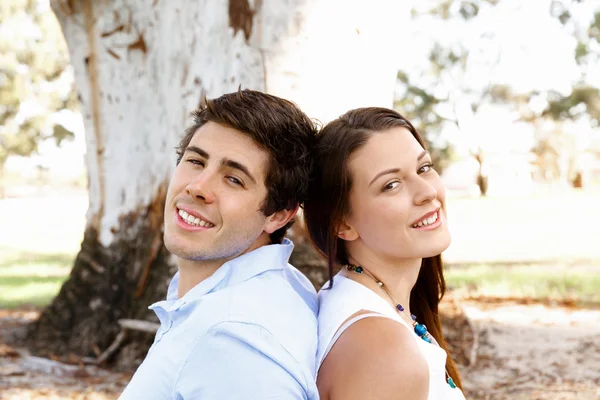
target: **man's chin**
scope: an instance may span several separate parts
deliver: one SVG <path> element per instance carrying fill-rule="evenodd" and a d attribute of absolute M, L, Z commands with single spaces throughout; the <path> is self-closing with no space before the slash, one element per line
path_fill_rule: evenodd
<path fill-rule="evenodd" d="M 180 259 L 193 261 L 197 261 L 202 260 L 206 258 L 205 252 L 199 250 L 198 245 L 193 246 L 189 245 L 186 245 L 184 239 L 175 237 L 174 235 L 167 235 L 165 232 L 164 239 L 164 244 L 167 250 L 173 255 Z"/>
<path fill-rule="evenodd" d="M 174 247 L 170 248 L 166 246 L 170 253 L 176 257 L 180 260 L 191 261 L 205 261 L 211 259 L 211 255 L 206 253 L 207 252 L 198 251 L 198 248 L 191 249 L 189 248 Z"/>

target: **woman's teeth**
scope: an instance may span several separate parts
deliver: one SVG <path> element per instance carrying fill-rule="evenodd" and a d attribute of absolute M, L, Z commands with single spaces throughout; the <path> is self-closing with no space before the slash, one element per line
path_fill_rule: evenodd
<path fill-rule="evenodd" d="M 196 226 L 205 227 L 209 228 L 215 226 L 212 223 L 202 220 L 187 213 L 186 211 L 180 209 L 179 208 L 178 213 L 182 219 L 190 225 Z"/>
<path fill-rule="evenodd" d="M 428 218 L 424 219 L 416 224 L 415 224 L 411 227 L 416 228 L 429 225 L 430 225 L 436 222 L 438 218 L 438 212 L 435 213 L 435 214 Z"/>

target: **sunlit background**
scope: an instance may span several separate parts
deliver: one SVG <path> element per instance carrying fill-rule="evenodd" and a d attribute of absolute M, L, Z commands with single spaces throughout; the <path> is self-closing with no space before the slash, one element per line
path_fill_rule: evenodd
<path fill-rule="evenodd" d="M 399 53 L 395 108 L 410 119 L 426 137 L 448 191 L 448 205 L 453 243 L 444 256 L 448 266 L 446 275 L 452 301 L 461 305 L 478 334 L 479 365 L 463 366 L 463 378 L 473 399 L 600 399 L 600 342 L 589 340 L 591 334 L 600 334 L 600 99 L 600 1 L 554 0 L 492 0 L 470 1 L 413 1 L 412 12 L 397 16 L 401 34 L 390 51 Z M 3 0 L 0 9 L 0 311 L 0 321 L 6 322 L 20 311 L 23 321 L 52 300 L 67 277 L 82 240 L 87 204 L 84 131 L 74 87 L 74 78 L 62 32 L 47 1 Z M 3 387 L 15 398 L 114 398 L 100 390 L 86 393 L 76 386 L 55 391 L 49 383 L 46 392 L 26 391 L 35 386 L 21 380 Z M 0 381 L 14 371 L 0 363 Z"/>

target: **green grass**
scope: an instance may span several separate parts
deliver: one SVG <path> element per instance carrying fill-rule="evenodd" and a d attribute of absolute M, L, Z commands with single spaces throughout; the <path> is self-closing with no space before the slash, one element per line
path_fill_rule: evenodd
<path fill-rule="evenodd" d="M 479 297 L 505 297 L 538 300 L 569 300 L 584 304 L 600 304 L 600 265 L 576 266 L 568 264 L 561 265 L 537 264 L 510 265 L 502 264 L 477 264 L 465 266 L 447 266 L 445 274 L 448 287 L 460 294 Z M 8 255 L 0 255 L 0 308 L 11 308 L 27 305 L 43 306 L 49 304 L 68 276 L 75 254 L 40 254 L 20 252 Z"/>
<path fill-rule="evenodd" d="M 537 300 L 569 300 L 584 304 L 600 304 L 600 265 L 577 266 L 535 265 L 517 265 L 512 266 L 488 264 L 482 264 L 463 267 L 453 266 L 446 268 L 445 275 L 448 287 L 455 290 L 459 293 L 474 296 L 523 298 Z"/>
<path fill-rule="evenodd" d="M 539 194 L 527 197 L 454 198 L 448 200 L 449 224 L 453 239 L 452 245 L 443 255 L 447 264 L 446 277 L 449 287 L 467 295 L 519 298 L 569 300 L 600 305 L 600 253 L 597 249 L 600 236 L 600 214 L 593 212 L 597 207 L 600 192 L 600 188 L 591 191 Z M 16 307 L 27 304 L 44 305 L 50 302 L 68 275 L 81 242 L 88 202 L 85 196 L 63 195 L 0 200 L 0 307 Z M 580 224 L 580 219 L 573 216 L 584 210 L 586 223 Z M 44 223 L 39 223 L 39 215 L 44 215 Z"/>
<path fill-rule="evenodd" d="M 25 305 L 46 306 L 58 292 L 61 286 L 68 276 L 74 258 L 74 254 L 56 254 L 1 251 L 0 256 L 0 308 L 15 308 Z"/>

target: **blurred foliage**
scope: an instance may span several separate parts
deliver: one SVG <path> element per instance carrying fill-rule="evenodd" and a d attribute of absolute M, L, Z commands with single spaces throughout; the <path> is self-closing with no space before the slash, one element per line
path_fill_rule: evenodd
<path fill-rule="evenodd" d="M 572 87 L 570 93 L 564 94 L 554 91 L 546 92 L 547 106 L 541 114 L 540 118 L 548 118 L 555 121 L 556 127 L 553 131 L 540 135 L 533 151 L 538 157 L 538 162 L 545 175 L 569 181 L 575 187 L 584 187 L 590 178 L 589 171 L 585 163 L 585 149 L 578 145 L 578 137 L 569 129 L 562 128 L 565 121 L 583 121 L 586 125 L 597 129 L 600 125 L 600 89 L 590 83 L 591 74 L 598 74 L 598 66 L 600 62 L 600 9 L 592 14 L 586 13 L 587 19 L 575 16 L 578 7 L 588 2 L 580 0 L 553 0 L 550 9 L 551 15 L 557 19 L 565 30 L 576 40 L 576 44 L 573 55 L 579 69 L 579 77 Z"/>
<path fill-rule="evenodd" d="M 550 13 L 559 20 L 562 25 L 577 41 L 574 54 L 575 59 L 579 67 L 581 75 L 579 81 L 573 86 L 571 94 L 565 95 L 554 92 L 548 93 L 548 107 L 544 110 L 543 115 L 558 120 L 570 119 L 575 120 L 586 114 L 589 116 L 591 124 L 596 127 L 600 126 L 600 90 L 586 82 L 591 69 L 600 63 L 600 10 L 595 12 L 588 23 L 583 24 L 580 20 L 573 18 L 571 8 L 583 2 L 582 0 L 552 0 Z"/>
<path fill-rule="evenodd" d="M 571 92 L 567 94 L 550 91 L 546 92 L 516 93 L 508 84 L 494 82 L 490 72 L 488 81 L 473 82 L 468 70 L 470 63 L 478 63 L 491 72 L 501 61 L 501 51 L 498 38 L 490 31 L 483 29 L 480 48 L 466 48 L 463 43 L 432 35 L 428 49 L 428 62 L 420 64 L 408 71 L 400 71 L 398 75 L 398 95 L 394 106 L 412 122 L 424 136 L 443 167 L 453 159 L 453 150 L 439 134 L 450 125 L 461 131 L 482 106 L 499 105 L 514 112 L 521 121 L 531 123 L 544 119 L 552 119 L 559 123 L 566 120 L 577 120 L 583 117 L 588 118 L 592 126 L 600 126 L 600 90 L 589 83 L 588 75 L 600 62 L 600 10 L 587 21 L 582 17 L 574 18 L 577 8 L 585 0 L 553 0 L 549 12 L 576 41 L 574 56 L 582 76 L 573 85 Z M 432 20 L 438 30 L 451 29 L 458 23 L 466 24 L 475 23 L 483 8 L 492 9 L 499 4 L 499 0 L 440 0 L 423 3 L 412 10 L 412 21 L 415 26 L 428 26 L 422 30 L 431 29 Z M 471 152 L 474 158 L 482 162 L 483 152 L 477 143 L 478 139 L 474 137 Z M 545 105 L 541 109 L 533 110 L 531 104 L 532 98 L 545 100 Z M 533 150 L 553 147 L 546 143 Z M 552 148 L 554 153 L 560 150 Z"/>
<path fill-rule="evenodd" d="M 417 130 L 421 133 L 432 156 L 437 161 L 436 168 L 441 172 L 451 158 L 451 148 L 447 145 L 440 145 L 432 141 L 439 132 L 447 119 L 436 112 L 436 107 L 444 101 L 411 81 L 406 73 L 399 71 L 398 76 L 398 80 L 404 87 L 404 92 L 402 96 L 395 101 L 395 108 L 404 116 L 411 121 Z"/>
<path fill-rule="evenodd" d="M 567 96 L 563 96 L 555 91 L 548 94 L 549 104 L 545 111 L 544 109 L 543 115 L 548 115 L 557 120 L 572 119 L 576 119 L 584 115 L 589 116 L 592 124 L 598 126 L 600 122 L 600 92 L 597 88 L 590 85 L 580 84 L 574 86 L 571 93 Z"/>
<path fill-rule="evenodd" d="M 73 138 L 73 133 L 55 122 L 55 113 L 63 109 L 76 109 L 77 102 L 66 44 L 58 23 L 48 4 L 48 0 L 3 0 L 0 4 L 0 169 L 10 155 L 28 156 L 37 151 L 39 142 L 53 138 L 58 146 L 64 140 Z"/>
<path fill-rule="evenodd" d="M 468 76 L 467 67 L 470 57 L 479 55 L 471 52 L 461 42 L 447 43 L 436 42 L 434 38 L 428 50 L 428 62 L 411 71 L 399 71 L 398 76 L 399 91 L 394 107 L 409 119 L 423 135 L 433 156 L 437 160 L 436 169 L 442 170 L 453 158 L 453 150 L 449 144 L 440 138 L 441 131 L 449 125 L 454 125 L 460 130 L 465 115 L 461 110 L 465 104 L 469 105 L 472 113 L 476 112 L 478 107 L 487 101 L 497 101 L 502 96 L 506 97 L 509 93 L 505 88 L 496 87 L 490 82 L 479 86 L 471 84 Z M 467 21 L 474 19 L 483 7 L 493 7 L 499 2 L 495 0 L 466 1 L 462 0 L 442 0 L 433 3 L 428 7 L 412 10 L 411 17 L 416 26 L 422 18 L 425 21 L 435 20 L 442 29 L 450 29 L 445 24 L 457 19 Z M 480 150 L 475 149 L 475 157 L 482 157 Z M 492 68 L 500 60 L 494 60 L 490 66 Z M 505 97 L 502 101 L 510 101 Z"/>
<path fill-rule="evenodd" d="M 478 15 L 482 4 L 496 5 L 500 0 L 481 0 L 477 1 L 453 0 L 442 0 L 433 4 L 426 12 L 426 13 L 440 18 L 446 20 L 457 17 L 459 15 L 464 19 L 469 19 Z M 420 14 L 414 9 L 412 15 L 414 17 Z"/>

